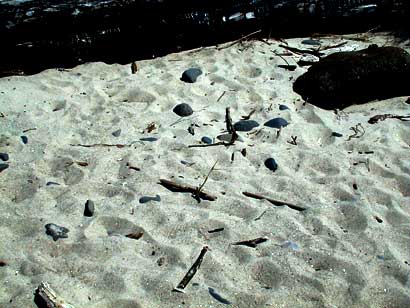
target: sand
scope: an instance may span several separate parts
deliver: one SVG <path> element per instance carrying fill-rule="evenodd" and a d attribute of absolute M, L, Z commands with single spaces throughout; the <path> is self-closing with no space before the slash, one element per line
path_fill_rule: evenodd
<path fill-rule="evenodd" d="M 136 62 L 139 71 L 132 75 L 130 65 L 85 64 L 69 70 L 50 69 L 33 76 L 14 76 L 0 79 L 0 152 L 9 154 L 9 168 L 0 173 L 0 282 L 0 307 L 35 307 L 33 291 L 44 280 L 62 297 L 77 308 L 186 307 L 400 307 L 410 307 L 410 123 L 391 118 L 372 125 L 366 121 L 374 115 L 386 113 L 409 115 L 410 104 L 402 97 L 350 107 L 338 112 L 323 110 L 305 103 L 292 90 L 292 82 L 308 68 L 298 66 L 294 72 L 276 66 L 285 62 L 276 54 L 285 52 L 277 40 L 244 42 L 221 48 L 212 47 Z M 261 125 L 249 132 L 239 132 L 240 139 L 231 146 L 195 147 L 204 135 L 213 139 L 225 132 L 225 110 L 228 106 L 234 123 L 255 110 L 250 117 Z M 375 35 L 335 37 L 321 39 L 324 46 L 347 41 L 345 45 L 326 52 L 365 48 L 372 42 L 389 45 L 396 43 L 386 34 Z M 200 186 L 217 161 L 202 190 L 216 196 L 218 200 L 197 202 L 189 193 L 173 192 L 158 184 L 161 178 L 194 186 Z M 183 293 L 172 292 L 195 261 L 204 246 L 209 247 L 201 266 Z M 245 196 L 244 191 L 307 207 L 305 212 Z M 69 228 L 68 238 L 53 239 L 44 229 L 48 222 Z M 180 81 L 182 72 L 191 67 L 200 68 L 203 73 L 194 84 Z M 192 116 L 181 118 L 172 111 L 178 103 L 188 103 L 194 111 Z M 290 124 L 279 131 L 262 125 L 276 116 L 286 119 Z M 268 239 L 254 248 L 231 243 L 260 237 Z M 94 201 L 95 212 L 92 217 L 83 216 L 86 200 Z M 265 167 L 264 161 L 271 156 L 279 168 L 274 172 Z M 301 44 L 302 38 L 285 40 L 291 47 L 310 48 Z M 161 200 L 140 203 L 141 196 L 157 197 Z M 292 65 L 301 56 L 282 56 Z M 132 233 L 144 233 L 138 240 L 125 236 Z M 117 138 L 111 134 L 119 128 L 122 132 Z M 24 135 L 29 139 L 25 145 L 20 137 Z M 289 110 L 278 110 L 282 103 Z M 332 136 L 332 132 L 341 133 L 342 137 Z M 153 136 L 155 141 L 140 141 Z M 188 130 L 192 125 L 194 136 Z"/>

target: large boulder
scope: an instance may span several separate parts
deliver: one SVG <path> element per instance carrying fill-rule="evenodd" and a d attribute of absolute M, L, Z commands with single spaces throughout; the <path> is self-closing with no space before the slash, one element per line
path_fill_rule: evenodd
<path fill-rule="evenodd" d="M 410 95 L 410 55 L 405 50 L 395 47 L 379 47 L 372 45 L 365 49 L 352 52 L 341 52 L 332 54 L 320 60 L 319 62 L 312 65 L 305 74 L 296 79 L 293 86 L 294 91 L 301 95 L 303 99 L 312 104 L 324 109 L 341 109 L 354 104 L 360 104 L 379 99 L 384 99 L 393 97 Z"/>

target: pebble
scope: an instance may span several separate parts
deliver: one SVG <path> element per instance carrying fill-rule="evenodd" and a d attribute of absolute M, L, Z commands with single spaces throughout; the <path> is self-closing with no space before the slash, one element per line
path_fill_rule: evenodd
<path fill-rule="evenodd" d="M 94 202 L 91 200 L 87 200 L 85 204 L 84 212 L 84 216 L 88 217 L 92 217 L 94 215 L 95 209 Z"/>
<path fill-rule="evenodd" d="M 181 80 L 182 81 L 189 83 L 192 83 L 196 82 L 197 78 L 202 74 L 202 71 L 198 68 L 192 68 L 185 70 L 182 75 Z"/>
<path fill-rule="evenodd" d="M 234 129 L 237 131 L 242 131 L 246 132 L 250 131 L 254 128 L 259 126 L 259 123 L 253 120 L 240 120 L 234 124 Z"/>
<path fill-rule="evenodd" d="M 21 135 L 21 139 L 23 143 L 23 144 L 27 144 L 28 142 L 28 137 L 23 135 L 22 137 Z"/>
<path fill-rule="evenodd" d="M 311 39 L 308 39 L 304 40 L 300 43 L 307 45 L 312 45 L 316 46 L 321 45 L 321 42 L 318 40 Z"/>
<path fill-rule="evenodd" d="M 265 123 L 264 125 L 268 127 L 275 128 L 279 129 L 288 125 L 289 124 L 285 119 L 281 118 L 273 118 Z"/>
<path fill-rule="evenodd" d="M 56 241 L 61 238 L 68 238 L 68 235 L 69 229 L 67 229 L 67 228 L 51 223 L 45 225 L 46 230 L 46 234 L 53 237 L 53 240 Z"/>
<path fill-rule="evenodd" d="M 120 129 L 115 130 L 117 131 L 112 132 L 112 135 L 115 137 L 119 137 L 121 134 L 122 130 Z"/>
<path fill-rule="evenodd" d="M 4 171 L 5 170 L 9 167 L 9 165 L 4 163 L 1 163 L 0 166 L 0 172 Z"/>
<path fill-rule="evenodd" d="M 0 159 L 3 161 L 8 161 L 9 159 L 9 155 L 6 153 L 0 153 Z"/>
<path fill-rule="evenodd" d="M 222 134 L 217 136 L 216 138 L 219 140 L 227 142 L 230 142 L 232 138 L 232 134 L 226 133 L 228 134 Z M 237 141 L 241 142 L 245 141 L 243 139 L 239 134 L 237 139 Z"/>
<path fill-rule="evenodd" d="M 144 196 L 139 199 L 139 203 L 146 203 L 152 201 L 160 202 L 161 200 L 160 196 L 158 195 L 155 196 L 157 197 Z"/>
<path fill-rule="evenodd" d="M 267 168 L 274 172 L 277 170 L 278 166 L 276 162 L 273 158 L 268 158 L 264 163 Z"/>
<path fill-rule="evenodd" d="M 205 143 L 206 144 L 211 144 L 213 143 L 211 138 L 210 138 L 206 136 L 205 136 L 201 138 L 201 142 Z"/>
<path fill-rule="evenodd" d="M 193 111 L 189 104 L 183 103 L 182 103 L 177 105 L 176 105 L 173 110 L 173 112 L 177 114 L 179 116 L 184 117 L 189 116 L 193 114 Z"/>
<path fill-rule="evenodd" d="M 145 138 L 140 138 L 140 141 L 153 142 L 157 141 L 159 139 L 155 137 L 143 137 Z"/>
<path fill-rule="evenodd" d="M 279 110 L 283 111 L 286 110 L 290 110 L 288 106 L 282 104 L 280 105 L 279 106 Z"/>
<path fill-rule="evenodd" d="M 342 137 L 343 135 L 343 134 L 336 132 L 332 132 L 332 134 L 331 135 L 335 137 Z"/>

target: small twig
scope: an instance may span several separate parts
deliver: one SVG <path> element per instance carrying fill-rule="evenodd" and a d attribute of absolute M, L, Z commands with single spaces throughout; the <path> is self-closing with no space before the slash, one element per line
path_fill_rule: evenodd
<path fill-rule="evenodd" d="M 282 44 L 281 44 L 278 46 L 300 55 L 307 54 L 315 55 L 313 56 L 319 57 L 322 55 L 319 51 L 315 50 L 305 49 L 301 49 L 294 47 L 289 46 Z"/>
<path fill-rule="evenodd" d="M 70 146 L 83 147 L 89 148 L 94 147 L 116 147 L 118 148 L 129 147 L 133 144 L 109 144 L 101 143 L 99 144 L 70 144 Z"/>
<path fill-rule="evenodd" d="M 251 116 L 255 113 L 256 109 L 252 109 L 248 115 L 240 117 L 244 120 L 249 120 Z"/>
<path fill-rule="evenodd" d="M 242 37 L 240 39 L 236 40 L 229 44 L 221 47 L 216 48 L 219 50 L 225 49 L 233 46 L 254 35 L 259 33 L 263 30 L 259 29 L 261 30 L 258 30 Z"/>
<path fill-rule="evenodd" d="M 190 185 L 186 185 L 178 184 L 174 182 L 164 179 L 160 179 L 160 184 L 166 188 L 172 191 L 177 192 L 185 192 L 193 194 L 193 195 L 198 192 L 198 187 L 195 187 Z M 218 198 L 201 190 L 198 194 L 199 198 L 203 199 L 204 200 L 214 201 Z"/>
<path fill-rule="evenodd" d="M 291 136 L 292 141 L 291 139 L 291 141 L 287 141 L 287 143 L 294 145 L 297 145 L 297 136 Z"/>
<path fill-rule="evenodd" d="M 202 184 L 198 187 L 197 191 L 193 194 L 194 198 L 198 200 L 199 202 L 200 200 L 199 196 L 200 194 L 202 189 L 206 183 L 211 173 L 214 169 L 218 161 L 217 159 L 214 164 L 211 168 L 204 180 Z"/>
<path fill-rule="evenodd" d="M 173 291 L 178 292 L 184 293 L 185 291 L 184 290 L 185 288 L 194 276 L 200 267 L 201 264 L 206 253 L 209 249 L 209 247 L 208 246 L 204 246 L 201 251 L 200 254 L 194 263 L 177 286 Z"/>
<path fill-rule="evenodd" d="M 268 210 L 266 210 L 262 212 L 258 217 L 253 220 L 255 221 L 260 220 L 264 215 L 267 211 Z"/>
<path fill-rule="evenodd" d="M 223 92 L 219 97 L 217 100 L 218 103 L 226 93 L 226 91 L 223 91 Z"/>
<path fill-rule="evenodd" d="M 353 138 L 358 138 L 362 137 L 365 133 L 365 130 L 361 124 L 362 123 L 359 123 L 353 127 L 349 128 L 354 132 L 354 134 L 349 136 L 347 140 L 348 141 L 349 141 Z"/>
<path fill-rule="evenodd" d="M 242 245 L 247 246 L 252 248 L 256 248 L 258 244 L 264 243 L 264 242 L 268 241 L 268 238 L 264 237 L 262 238 L 258 238 L 250 240 L 241 241 L 230 244 L 233 245 Z"/>
<path fill-rule="evenodd" d="M 256 194 L 248 192 L 243 192 L 243 193 L 245 196 L 261 200 L 265 200 L 276 206 L 286 206 L 290 208 L 298 211 L 302 211 L 307 210 L 307 208 L 297 205 L 288 202 L 276 200 L 271 198 Z"/>
<path fill-rule="evenodd" d="M 25 133 L 29 131 L 35 130 L 38 128 L 31 128 L 23 130 L 23 133 Z"/>

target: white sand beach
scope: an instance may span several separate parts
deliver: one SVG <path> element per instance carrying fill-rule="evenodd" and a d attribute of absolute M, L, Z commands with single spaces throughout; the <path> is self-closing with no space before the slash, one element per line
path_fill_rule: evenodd
<path fill-rule="evenodd" d="M 132 74 L 130 65 L 85 64 L 68 70 L 50 69 L 32 76 L 14 76 L 0 79 L 0 153 L 8 154 L 7 169 L 0 172 L 0 308 L 36 308 L 34 292 L 41 282 L 47 282 L 59 295 L 76 308 L 235 307 L 377 307 L 401 308 L 410 307 L 410 122 L 390 118 L 371 125 L 367 120 L 378 114 L 410 115 L 409 97 L 400 97 L 351 107 L 337 112 L 320 109 L 303 101 L 292 89 L 292 82 L 308 68 L 299 66 L 292 72 L 277 65 L 295 64 L 302 57 L 279 46 L 283 44 L 304 49 L 313 47 L 301 44 L 303 38 L 284 40 L 246 41 L 168 55 L 161 58 L 136 62 L 138 71 Z M 336 36 L 319 38 L 323 46 L 345 45 L 327 49 L 327 53 L 365 48 L 371 43 L 382 45 L 398 45 L 388 34 L 377 34 Z M 226 134 L 225 112 L 228 107 L 234 123 L 249 115 L 260 125 L 247 132 L 238 131 L 239 139 L 229 146 L 188 147 L 203 144 L 200 139 L 205 136 L 218 143 L 217 136 Z M 195 200 L 190 193 L 174 192 L 159 184 L 160 178 L 198 188 L 209 174 L 202 191 L 217 197 L 215 201 Z M 197 272 L 182 293 L 173 291 L 196 260 L 204 246 L 209 247 Z M 56 240 L 46 234 L 45 225 L 50 223 L 67 228 L 69 237 Z M 246 196 L 243 191 L 307 208 L 302 211 Z M 194 84 L 180 81 L 182 73 L 189 68 L 200 68 L 202 73 Z M 188 103 L 193 109 L 193 115 L 181 118 L 172 111 L 179 103 Z M 279 130 L 263 124 L 274 118 L 284 118 L 289 124 Z M 268 239 L 253 247 L 231 244 L 258 238 Z M 87 200 L 93 200 L 95 211 L 91 218 L 83 215 Z M 269 157 L 277 163 L 277 171 L 269 170 L 264 164 Z M 401 47 L 410 52 L 410 46 L 402 43 Z"/>

